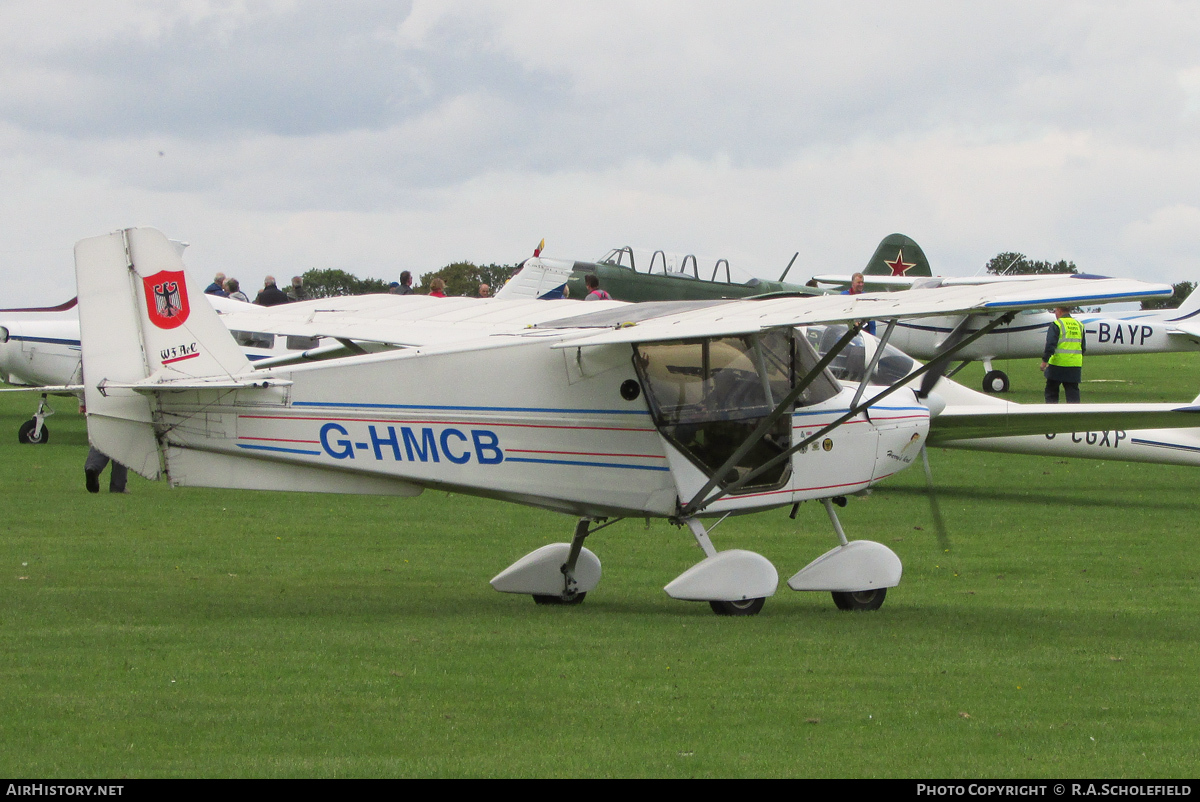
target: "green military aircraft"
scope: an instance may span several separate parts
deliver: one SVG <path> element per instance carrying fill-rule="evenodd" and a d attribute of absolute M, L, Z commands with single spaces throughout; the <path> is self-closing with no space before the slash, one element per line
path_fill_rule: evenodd
<path fill-rule="evenodd" d="M 778 281 L 753 278 L 740 283 L 733 280 L 728 260 L 719 258 L 710 270 L 700 268 L 695 255 L 687 255 L 677 266 L 669 264 L 664 251 L 655 251 L 646 267 L 638 268 L 633 248 L 626 246 L 611 251 L 596 262 L 560 260 L 537 256 L 526 261 L 521 269 L 496 296 L 500 298 L 532 297 L 550 299 L 565 297 L 583 299 L 590 293 L 585 284 L 587 276 L 594 275 L 599 281 L 599 285 L 612 299 L 631 302 L 689 300 L 716 300 L 768 295 L 823 295 L 825 291 L 809 286 L 784 282 L 798 255 L 794 255 Z"/>

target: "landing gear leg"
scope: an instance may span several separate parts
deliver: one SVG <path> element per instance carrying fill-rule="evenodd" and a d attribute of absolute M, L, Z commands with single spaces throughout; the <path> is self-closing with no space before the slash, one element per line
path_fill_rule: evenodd
<path fill-rule="evenodd" d="M 496 591 L 531 595 L 538 605 L 573 605 L 582 602 L 588 592 L 598 584 L 601 574 L 601 564 L 595 554 L 583 547 L 583 541 L 590 534 L 616 521 L 591 528 L 592 519 L 582 518 L 577 522 L 572 542 L 549 544 L 526 555 L 492 579 L 491 584 Z"/>
<path fill-rule="evenodd" d="M 794 590 L 827 591 L 831 593 L 836 606 L 841 610 L 877 610 L 886 598 L 886 589 L 898 585 L 902 574 L 902 566 L 896 554 L 880 543 L 862 540 L 848 541 L 830 499 L 821 499 L 839 542 L 838 546 L 815 560 L 792 577 L 787 584 Z"/>
<path fill-rule="evenodd" d="M 566 561 L 560 568 L 564 579 L 564 588 L 561 594 L 555 595 L 537 594 L 533 595 L 535 603 L 541 605 L 574 605 L 582 603 L 586 595 L 586 591 L 581 591 L 575 573 L 583 546 L 583 542 L 589 534 L 590 519 L 582 518 L 577 523 Z"/>
<path fill-rule="evenodd" d="M 54 410 L 47 404 L 47 394 L 42 394 L 37 411 L 32 418 L 24 423 L 19 427 L 18 436 L 19 442 L 23 444 L 45 444 L 49 437 L 49 430 L 44 421 L 48 417 L 54 414 Z"/>

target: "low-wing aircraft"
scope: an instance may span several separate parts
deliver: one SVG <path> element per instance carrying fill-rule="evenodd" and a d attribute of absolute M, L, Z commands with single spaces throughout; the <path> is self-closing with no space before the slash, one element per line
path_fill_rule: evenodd
<path fill-rule="evenodd" d="M 1139 311 L 1117 314 L 1075 314 L 1086 330 L 1088 356 L 1200 350 L 1200 293 L 1193 292 L 1178 309 Z M 928 261 L 916 242 L 901 234 L 891 234 L 882 241 L 863 272 L 866 290 L 907 290 L 915 287 L 962 286 L 1060 280 L 1065 275 L 932 277 Z M 972 361 L 982 362 L 985 372 L 982 384 L 985 392 L 1003 392 L 1009 390 L 1010 378 L 1004 371 L 994 368 L 994 360 L 1042 357 L 1047 329 L 1055 315 L 1043 310 L 1026 310 L 1006 325 L 1002 325 L 958 353 L 960 364 L 947 375 L 952 376 Z M 943 343 L 964 320 L 964 316 L 939 316 L 899 322 L 890 344 L 919 359 L 934 359 Z M 838 287 L 849 285 L 850 275 L 824 275 L 814 277 L 819 284 Z M 993 318 L 977 314 L 967 323 L 968 331 L 980 329 Z"/>
<path fill-rule="evenodd" d="M 643 271 L 637 268 L 635 250 L 630 246 L 612 250 L 596 262 L 554 259 L 538 256 L 539 249 L 495 296 L 504 300 L 541 298 L 551 300 L 567 297 L 582 300 L 588 293 L 585 283 L 587 275 L 596 275 L 601 287 L 615 300 L 635 302 L 733 299 L 777 293 L 801 295 L 822 295 L 824 291 L 806 286 L 783 282 L 799 254 L 794 255 L 778 281 L 751 278 L 744 282 L 734 281 L 728 260 L 718 259 L 710 272 L 706 269 L 702 272 L 695 256 L 689 254 L 677 263 L 660 249 L 651 255 L 649 264 Z"/>
<path fill-rule="evenodd" d="M 709 602 L 715 613 L 756 614 L 779 583 L 769 560 L 749 550 L 716 550 L 704 519 L 820 500 L 831 520 L 839 544 L 790 577 L 789 588 L 830 592 L 841 609 L 877 609 L 902 576 L 901 560 L 882 543 L 845 538 L 832 501 L 860 491 L 912 464 L 938 427 L 942 402 L 930 391 L 938 370 L 969 337 L 950 343 L 940 361 L 911 370 L 890 388 L 842 384 L 828 370 L 856 337 L 865 318 L 887 321 L 934 314 L 1002 314 L 1028 308 L 1170 295 L 1171 287 L 1121 280 L 1064 280 L 1010 288 L 947 288 L 894 294 L 659 304 L 542 302 L 376 295 L 305 302 L 282 307 L 291 331 L 353 343 L 371 341 L 390 350 L 255 369 L 209 306 L 190 302 L 202 292 L 162 234 L 152 229 L 128 229 L 81 241 L 75 248 L 89 439 L 101 450 L 149 479 L 166 477 L 173 485 L 412 496 L 433 487 L 556 510 L 578 517 L 572 540 L 535 549 L 491 580 L 495 590 L 531 595 L 540 603 L 577 603 L 600 582 L 601 562 L 583 543 L 587 537 L 625 517 L 663 517 L 688 527 L 706 556 L 664 588 L 674 598 Z M 1161 405 L 1028 405 L 1003 416 L 954 416 L 954 429 L 973 437 L 986 433 L 1021 435 L 1080 429 L 1193 426 L 1196 408 Z M 802 326 L 846 324 L 846 332 L 819 358 Z M 926 376 L 917 391 L 905 385 Z"/>
<path fill-rule="evenodd" d="M 0 388 L 0 392 L 33 392 L 42 395 L 33 418 L 22 423 L 18 431 L 18 441 L 25 444 L 43 444 L 49 441 L 49 429 L 44 420 L 55 413 L 48 401 L 48 396 L 77 397 L 82 393 L 82 366 L 78 317 L 75 308 L 77 300 L 73 298 L 66 303 L 51 307 L 2 309 L 0 323 L 0 379 L 13 387 Z M 234 339 L 251 361 L 288 359 L 306 354 L 310 357 L 328 346 L 310 338 L 257 330 L 230 328 Z M 205 299 L 223 315 L 251 305 L 219 296 L 204 295 Z"/>

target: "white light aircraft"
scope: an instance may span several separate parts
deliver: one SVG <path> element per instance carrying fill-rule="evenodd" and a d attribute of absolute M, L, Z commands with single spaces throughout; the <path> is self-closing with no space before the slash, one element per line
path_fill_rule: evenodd
<path fill-rule="evenodd" d="M 1117 314 L 1084 313 L 1074 315 L 1085 327 L 1088 356 L 1200 350 L 1200 293 L 1194 291 L 1178 309 L 1136 311 Z M 942 286 L 971 286 L 1060 280 L 1066 275 L 982 275 L 963 277 L 932 277 L 928 261 L 915 241 L 901 234 L 893 234 L 883 239 L 863 272 L 867 289 L 904 290 Z M 1005 392 L 1010 387 L 1010 376 L 994 367 L 995 360 L 1042 357 L 1047 329 L 1055 315 L 1043 310 L 1027 310 L 959 352 L 960 364 L 947 375 L 952 376 L 972 361 L 982 362 L 985 370 L 983 385 L 984 392 Z M 890 343 L 917 359 L 933 359 L 951 333 L 965 320 L 961 315 L 900 321 Z M 850 285 L 851 275 L 815 275 L 817 284 L 840 288 Z M 974 315 L 967 324 L 967 331 L 978 330 L 995 316 Z"/>
<path fill-rule="evenodd" d="M 943 376 L 933 388 L 939 400 L 945 404 L 943 426 L 931 432 L 927 444 L 952 448 L 1061 457 L 1070 457 L 1135 462 L 1200 466 L 1200 429 L 1186 428 L 1147 430 L 1119 428 L 1089 431 L 1083 430 L 1008 437 L 986 436 L 972 437 L 960 424 L 950 437 L 942 437 L 947 430 L 956 428 L 954 418 L 966 421 L 970 415 L 983 422 L 987 415 L 1004 416 L 1023 406 L 972 390 Z M 871 368 L 869 384 L 889 387 L 919 367 L 914 359 L 896 348 L 862 331 L 829 366 L 831 371 L 842 383 L 859 383 Z M 806 333 L 812 345 L 821 356 L 847 332 L 847 325 L 809 326 Z M 1199 396 L 1191 404 L 1200 405 Z"/>
<path fill-rule="evenodd" d="M 856 493 L 912 464 L 929 437 L 1040 434 L 1081 429 L 1192 426 L 1196 409 L 1174 405 L 1012 405 L 1008 414 L 943 411 L 935 395 L 903 385 L 922 376 L 936 382 L 938 364 L 917 368 L 894 387 L 844 386 L 826 369 L 851 343 L 863 318 L 885 321 L 936 314 L 1000 314 L 1025 308 L 1166 296 L 1171 288 L 1125 280 L 1048 282 L 1014 288 L 958 288 L 875 295 L 674 304 L 591 303 L 372 296 L 311 301 L 281 308 L 297 334 L 375 343 L 390 350 L 256 370 L 208 305 L 191 302 L 202 292 L 162 234 L 152 229 L 129 229 L 79 242 L 76 255 L 89 439 L 102 451 L 150 479 L 165 477 L 174 485 L 412 496 L 432 487 L 546 508 L 579 517 L 571 542 L 544 545 L 493 578 L 496 590 L 531 595 L 541 603 L 577 603 L 600 582 L 600 560 L 582 544 L 587 537 L 623 517 L 664 517 L 687 527 L 707 556 L 664 588 L 674 598 L 707 602 L 721 615 L 755 614 L 779 584 L 775 566 L 754 551 L 715 549 L 704 519 L 820 500 L 830 516 L 839 544 L 790 577 L 789 588 L 830 592 L 841 609 L 876 609 L 902 576 L 899 557 L 879 542 L 845 539 L 832 500 Z M 850 325 L 824 357 L 818 357 L 800 326 Z M 970 338 L 949 344 L 941 363 Z"/>

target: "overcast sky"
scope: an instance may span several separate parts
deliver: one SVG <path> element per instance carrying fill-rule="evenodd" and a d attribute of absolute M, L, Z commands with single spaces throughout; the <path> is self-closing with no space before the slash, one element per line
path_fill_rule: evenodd
<path fill-rule="evenodd" d="M 802 252 L 792 275 L 859 270 L 882 237 L 897 230 L 917 239 L 940 274 L 971 275 L 1000 250 L 1019 250 L 1036 259 L 1069 259 L 1090 272 L 1173 281 L 1200 277 L 1200 5 L 1180 3 L 943 3 L 487 2 L 208 2 L 0 1 L 0 306 L 59 302 L 74 294 L 72 247 L 78 239 L 133 225 L 150 225 L 191 244 L 184 259 L 201 276 L 223 269 L 253 292 L 267 272 L 284 279 L 316 266 L 392 280 L 405 268 L 420 274 L 455 260 L 514 263 L 545 237 L 549 256 L 589 259 L 624 243 L 728 259 L 748 274 L 775 278 L 796 250 Z"/>

